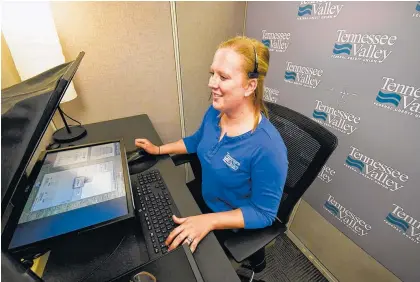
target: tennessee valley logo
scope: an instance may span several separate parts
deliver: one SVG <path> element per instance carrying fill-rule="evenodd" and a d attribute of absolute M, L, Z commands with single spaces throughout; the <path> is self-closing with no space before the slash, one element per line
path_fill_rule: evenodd
<path fill-rule="evenodd" d="M 321 124 L 339 131 L 349 135 L 353 133 L 357 128 L 356 126 L 360 123 L 360 117 L 348 112 L 338 109 L 336 109 L 327 105 L 320 100 L 316 100 L 316 105 L 314 110 L 312 114 L 312 119 Z"/>
<path fill-rule="evenodd" d="M 240 166 L 240 162 L 239 162 L 231 156 L 230 155 L 228 151 L 227 154 L 224 156 L 223 161 L 231 168 L 236 171 Z"/>
<path fill-rule="evenodd" d="M 420 87 L 398 83 L 396 83 L 394 78 L 387 77 L 383 77 L 383 83 L 382 87 L 379 91 L 374 104 L 380 107 L 403 114 L 420 118 Z"/>
<path fill-rule="evenodd" d="M 328 194 L 328 198 L 324 204 L 323 207 L 331 214 L 355 233 L 360 236 L 367 235 L 369 230 L 371 230 L 371 226 L 359 217 L 354 214 L 350 209 L 348 209 L 335 200 L 333 196 L 329 195 Z"/>
<path fill-rule="evenodd" d="M 331 2 L 325 1 L 302 1 L 299 6 L 298 11 L 298 18 L 296 19 L 303 20 L 308 20 L 329 19 L 334 18 L 338 16 L 344 5 L 338 5 L 340 4 L 335 5 Z"/>
<path fill-rule="evenodd" d="M 420 1 L 418 1 L 415 8 L 415 12 L 413 13 L 413 17 L 415 17 L 420 18 Z"/>
<path fill-rule="evenodd" d="M 415 219 L 414 217 L 405 212 L 403 208 L 393 203 L 394 208 L 393 211 L 388 214 L 384 221 L 386 223 L 391 226 L 398 231 L 403 235 L 411 240 L 416 243 L 420 243 L 420 220 Z"/>
<path fill-rule="evenodd" d="M 339 59 L 344 59 L 356 61 L 361 61 L 371 63 L 381 63 L 390 56 L 390 55 L 394 51 L 390 50 L 397 40 L 397 36 L 393 35 L 362 33 L 350 33 L 343 29 L 341 30 L 337 30 L 338 36 L 335 44 L 334 45 L 332 58 Z"/>
<path fill-rule="evenodd" d="M 291 62 L 286 62 L 287 65 L 286 68 L 284 79 L 286 82 L 301 86 L 312 88 L 316 88 L 321 81 L 320 77 L 322 76 L 323 70 L 311 67 L 302 66 L 294 64 Z"/>
<path fill-rule="evenodd" d="M 323 182 L 328 183 L 330 182 L 335 174 L 335 170 L 334 170 L 329 167 L 324 165 L 322 169 L 319 173 L 317 177 L 323 181 Z"/>
<path fill-rule="evenodd" d="M 408 181 L 408 176 L 405 174 L 381 162 L 367 156 L 363 154 L 355 147 L 351 146 L 351 152 L 347 157 L 344 165 L 348 168 L 362 175 L 368 179 L 385 188 L 393 192 L 398 190 L 404 187 L 404 183 Z"/>
<path fill-rule="evenodd" d="M 266 30 L 262 30 L 262 43 L 268 48 L 270 52 L 276 51 L 277 52 L 285 52 L 289 46 L 290 44 L 290 39 L 291 35 L 290 33 L 280 32 L 282 33 L 267 32 Z"/>

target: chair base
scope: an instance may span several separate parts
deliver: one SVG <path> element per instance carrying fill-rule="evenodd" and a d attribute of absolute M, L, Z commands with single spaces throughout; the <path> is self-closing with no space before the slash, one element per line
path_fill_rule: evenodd
<path fill-rule="evenodd" d="M 245 275 L 242 273 L 238 273 L 237 271 L 238 276 L 242 282 L 246 281 L 247 282 L 265 282 L 262 280 L 258 280 L 254 279 L 254 277 L 255 273 L 259 273 L 263 271 L 264 270 L 266 266 L 265 253 L 264 248 L 263 248 L 252 256 L 250 258 L 251 260 L 249 261 L 250 265 L 246 264 L 242 264 L 241 267 L 242 269 L 246 269 L 251 271 L 251 275 Z"/>
<path fill-rule="evenodd" d="M 265 252 L 265 248 L 263 248 L 261 249 L 249 257 L 248 260 L 249 266 L 248 264 L 244 264 L 241 266 L 252 271 L 256 273 L 260 273 L 261 272 L 265 269 L 266 265 Z"/>
<path fill-rule="evenodd" d="M 260 280 L 252 279 L 253 278 L 252 276 L 250 277 L 246 276 L 242 274 L 237 274 L 241 282 L 265 282 L 264 280 Z"/>

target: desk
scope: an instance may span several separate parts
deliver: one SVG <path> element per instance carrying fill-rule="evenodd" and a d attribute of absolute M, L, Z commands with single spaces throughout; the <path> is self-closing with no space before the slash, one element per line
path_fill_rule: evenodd
<path fill-rule="evenodd" d="M 135 149 L 134 139 L 141 137 L 146 138 L 157 145 L 163 145 L 160 138 L 147 115 L 135 116 L 91 124 L 84 125 L 88 133 L 83 139 L 73 143 L 75 145 L 90 143 L 106 140 L 123 138 L 126 150 L 130 151 Z M 209 233 L 200 243 L 194 254 L 195 259 L 202 275 L 206 282 L 225 282 L 240 281 L 222 248 L 213 233 Z M 201 214 L 199 209 L 188 189 L 185 183 L 185 174 L 183 166 L 176 167 L 169 156 L 161 156 L 159 162 L 153 167 L 159 169 L 165 181 L 179 211 L 183 217 Z M 118 263 L 136 266 L 142 263 L 139 259 L 139 250 L 136 250 L 136 239 L 125 241 L 124 247 L 126 256 L 122 257 L 113 256 L 113 266 Z M 52 249 L 49 261 L 47 263 L 44 277 L 46 281 L 60 280 L 60 271 L 65 269 L 66 265 L 59 269 L 54 261 L 54 255 L 55 249 Z M 130 256 L 130 260 L 126 262 L 127 256 Z M 111 246 L 115 247 L 115 243 L 113 241 Z"/>

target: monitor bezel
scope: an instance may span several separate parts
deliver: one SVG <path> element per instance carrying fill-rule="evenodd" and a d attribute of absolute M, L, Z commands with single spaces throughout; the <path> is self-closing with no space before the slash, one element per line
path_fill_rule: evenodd
<path fill-rule="evenodd" d="M 13 211 L 9 223 L 13 223 L 6 228 L 9 230 L 6 242 L 2 240 L 2 244 L 7 243 L 7 249 L 10 253 L 24 255 L 33 254 L 46 251 L 56 243 L 72 237 L 80 235 L 84 233 L 129 220 L 135 218 L 135 212 L 134 203 L 127 159 L 126 158 L 126 150 L 124 144 L 123 139 L 113 139 L 104 141 L 84 144 L 75 146 L 71 146 L 64 148 L 45 150 L 41 152 L 29 176 L 22 201 L 20 203 Z M 128 214 L 96 224 L 62 234 L 35 242 L 17 247 L 9 248 L 12 238 L 18 225 L 18 221 L 29 198 L 38 175 L 39 174 L 46 157 L 48 154 L 72 150 L 106 144 L 118 142 L 120 145 L 120 154 L 122 165 L 126 195 L 126 199 Z"/>

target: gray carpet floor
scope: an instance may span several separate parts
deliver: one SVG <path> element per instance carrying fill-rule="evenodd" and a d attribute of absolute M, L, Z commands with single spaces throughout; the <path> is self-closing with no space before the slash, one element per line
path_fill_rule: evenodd
<path fill-rule="evenodd" d="M 266 255 L 267 265 L 263 272 L 255 274 L 254 279 L 263 280 L 266 282 L 302 282 L 306 281 L 329 282 L 294 244 L 286 235 L 280 235 L 276 240 L 275 244 L 267 249 Z M 250 278 L 250 271 L 242 268 L 237 272 L 246 275 Z"/>

